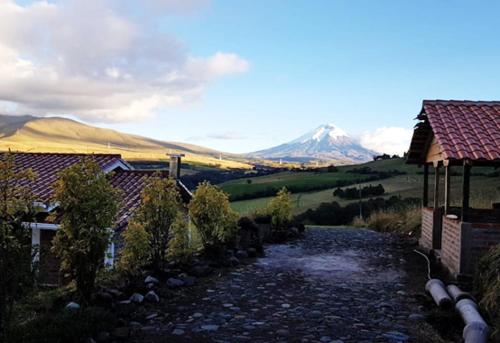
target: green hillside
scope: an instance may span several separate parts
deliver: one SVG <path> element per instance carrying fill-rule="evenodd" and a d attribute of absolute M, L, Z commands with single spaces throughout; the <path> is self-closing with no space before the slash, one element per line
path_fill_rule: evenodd
<path fill-rule="evenodd" d="M 40 152 L 106 153 L 114 153 L 121 154 L 125 159 L 138 160 L 165 160 L 168 153 L 182 153 L 186 155 L 184 161 L 191 163 L 222 167 L 223 168 L 250 168 L 249 164 L 239 156 L 232 154 L 223 154 L 223 159 L 219 160 L 220 152 L 207 148 L 185 143 L 162 141 L 92 126 L 68 119 L 56 117 L 41 118 L 30 116 L 16 116 L 0 115 L 0 150 Z"/>

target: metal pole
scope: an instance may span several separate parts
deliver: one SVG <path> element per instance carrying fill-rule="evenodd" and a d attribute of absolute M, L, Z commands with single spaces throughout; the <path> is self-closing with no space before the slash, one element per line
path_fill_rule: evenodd
<path fill-rule="evenodd" d="M 361 184 L 358 184 L 359 194 L 359 215 L 360 219 L 363 219 L 362 212 L 362 197 Z"/>

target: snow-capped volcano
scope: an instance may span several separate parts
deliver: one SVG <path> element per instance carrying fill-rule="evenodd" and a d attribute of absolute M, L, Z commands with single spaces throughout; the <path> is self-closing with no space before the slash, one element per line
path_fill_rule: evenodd
<path fill-rule="evenodd" d="M 270 159 L 279 159 L 291 161 L 305 161 L 316 160 L 329 161 L 337 163 L 361 163 L 371 160 L 375 152 L 363 147 L 353 138 L 348 135 L 344 130 L 333 124 L 325 124 L 287 143 L 269 149 L 258 151 L 248 155 L 254 157 Z"/>
<path fill-rule="evenodd" d="M 345 137 L 349 138 L 349 135 L 345 131 L 338 127 L 333 124 L 325 124 L 312 131 L 311 131 L 296 139 L 287 144 L 304 143 L 310 140 L 321 141 L 326 138 L 336 140 Z"/>

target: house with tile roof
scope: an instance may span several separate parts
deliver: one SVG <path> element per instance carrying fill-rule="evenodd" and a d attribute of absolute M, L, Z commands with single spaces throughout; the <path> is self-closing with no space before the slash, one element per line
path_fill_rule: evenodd
<path fill-rule="evenodd" d="M 500 243 L 500 203 L 492 203 L 489 208 L 472 208 L 470 200 L 470 190 L 471 169 L 480 166 L 500 167 L 500 102 L 490 101 L 424 100 L 422 108 L 416 119 L 420 121 L 415 126 L 407 158 L 407 163 L 423 166 L 424 172 L 422 219 L 422 231 L 419 243 L 423 248 L 434 253 L 446 268 L 456 277 L 473 275 L 476 264 L 481 255 L 492 246 Z M 461 192 L 451 193 L 451 178 L 461 177 Z M 431 199 L 429 189 L 429 171 L 431 167 L 434 171 L 433 186 Z M 455 205 L 458 199 L 460 206 L 452 206 L 452 199 Z"/>
<path fill-rule="evenodd" d="M 60 172 L 64 169 L 79 162 L 85 157 L 92 156 L 105 173 L 110 173 L 110 182 L 112 186 L 121 190 L 122 195 L 116 222 L 113 228 L 114 233 L 112 242 L 105 257 L 105 263 L 112 265 L 116 250 L 120 248 L 121 234 L 126 228 L 133 211 L 140 205 L 141 193 L 147 178 L 153 175 L 155 171 L 136 170 L 118 155 L 110 154 L 95 154 L 91 155 L 63 153 L 33 153 L 15 152 L 15 166 L 17 170 L 31 169 L 38 175 L 34 181 L 25 181 L 24 186 L 28 186 L 32 190 L 37 207 L 41 209 L 34 222 L 24 223 L 31 229 L 32 237 L 32 246 L 39 246 L 38 252 L 35 258 L 38 262 L 40 277 L 43 283 L 57 283 L 59 278 L 59 264 L 55 256 L 50 252 L 51 242 L 56 232 L 59 228 L 57 210 L 58 212 L 58 204 L 53 202 L 53 186 Z M 180 180 L 180 155 L 171 155 L 170 171 L 160 173 L 165 177 L 172 177 L 176 179 L 179 191 L 184 203 L 188 203 L 192 195 Z M 6 153 L 0 153 L 0 158 L 4 158 Z"/>

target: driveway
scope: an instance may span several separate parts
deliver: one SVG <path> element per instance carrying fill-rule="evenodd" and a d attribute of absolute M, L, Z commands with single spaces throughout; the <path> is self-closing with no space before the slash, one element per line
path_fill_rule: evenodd
<path fill-rule="evenodd" d="M 412 329 L 423 317 L 411 293 L 411 289 L 423 287 L 425 280 L 425 267 L 422 263 L 421 272 L 408 274 L 406 266 L 410 250 L 393 237 L 364 229 L 312 227 L 308 229 L 304 239 L 287 244 L 267 246 L 265 257 L 203 281 L 191 288 L 180 290 L 148 324 L 144 331 L 146 335 L 139 341 L 184 342 L 398 342 L 416 341 L 412 336 Z"/>

